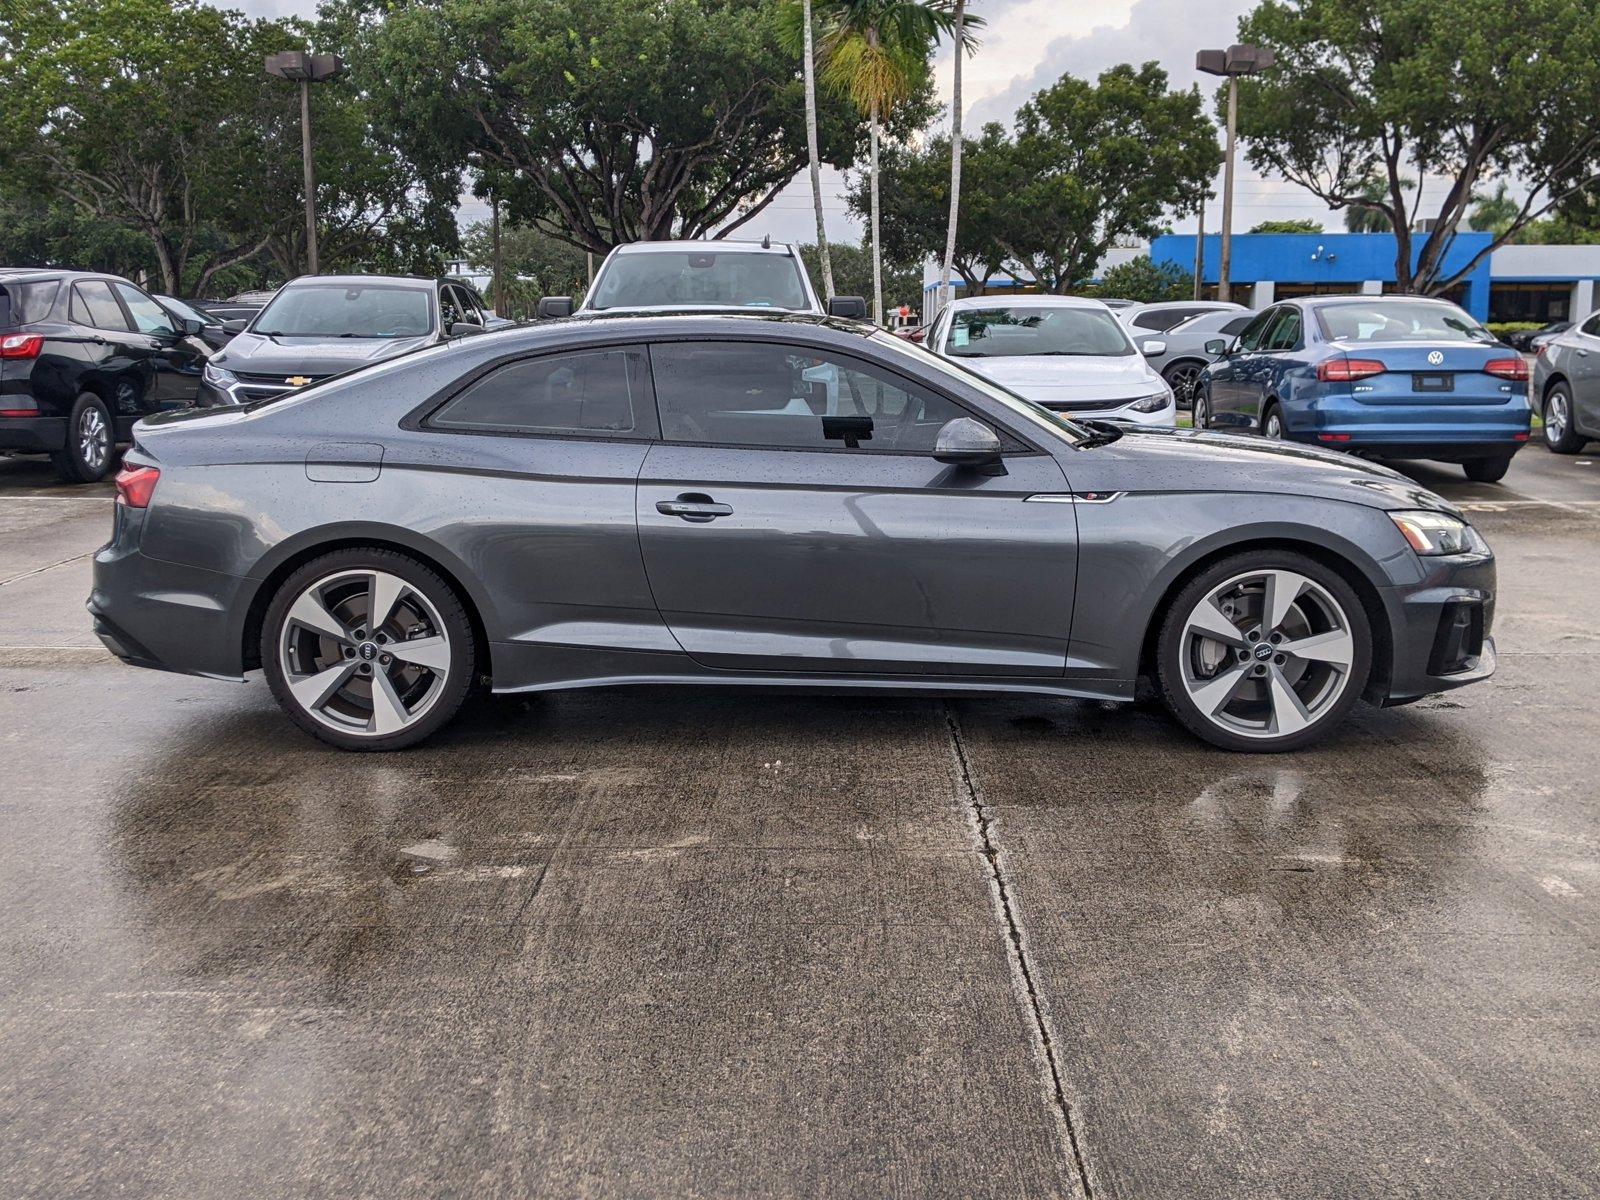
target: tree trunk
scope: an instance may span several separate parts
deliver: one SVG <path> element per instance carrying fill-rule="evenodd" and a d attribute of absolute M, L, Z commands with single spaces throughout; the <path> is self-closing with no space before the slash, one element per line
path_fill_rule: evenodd
<path fill-rule="evenodd" d="M 807 140 L 809 156 L 809 171 L 817 230 L 817 243 L 825 297 L 830 300 L 836 293 L 825 227 L 822 193 L 820 181 L 819 142 L 815 75 L 812 0 L 803 0 L 804 42 L 804 59 L 803 68 Z"/>
<path fill-rule="evenodd" d="M 951 300 L 951 279 L 956 240 L 960 198 L 963 139 L 962 71 L 965 0 L 956 0 L 954 12 L 954 48 L 951 143 L 951 187 L 945 249 L 937 308 L 942 309 Z M 924 314 L 925 320 L 932 314 Z"/>
<path fill-rule="evenodd" d="M 157 254 L 162 283 L 162 293 L 171 296 L 181 296 L 181 276 L 183 264 L 175 259 L 172 248 L 166 237 L 156 231 L 151 231 L 152 241 Z"/>
<path fill-rule="evenodd" d="M 871 105 L 869 114 L 870 182 L 870 200 L 873 288 L 872 321 L 882 324 L 884 320 L 881 267 L 879 167 L 879 105 L 875 98 Z"/>

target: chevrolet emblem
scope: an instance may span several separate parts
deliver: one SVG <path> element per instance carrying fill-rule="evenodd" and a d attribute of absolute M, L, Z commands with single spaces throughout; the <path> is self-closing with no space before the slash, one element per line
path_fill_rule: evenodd
<path fill-rule="evenodd" d="M 286 383 L 294 387 L 301 387 L 311 382 L 309 377 L 296 375 L 287 377 Z"/>

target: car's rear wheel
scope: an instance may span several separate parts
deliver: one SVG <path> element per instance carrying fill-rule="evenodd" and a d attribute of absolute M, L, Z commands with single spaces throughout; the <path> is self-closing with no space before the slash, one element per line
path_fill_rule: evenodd
<path fill-rule="evenodd" d="M 292 574 L 275 595 L 264 620 L 261 659 L 275 698 L 296 723 L 325 742 L 349 750 L 391 750 L 410 745 L 432 734 L 455 715 L 470 689 L 476 650 L 471 622 L 454 590 L 433 570 L 398 552 L 373 548 L 336 551 L 310 562 Z"/>
<path fill-rule="evenodd" d="M 1462 464 L 1465 475 L 1470 481 L 1485 483 L 1499 482 L 1507 474 L 1512 460 L 1510 456 L 1484 458 L 1469 460 Z"/>
<path fill-rule="evenodd" d="M 1231 556 L 1206 569 L 1182 589 L 1166 610 L 1157 643 L 1157 684 L 1168 707 L 1181 723 L 1201 738 L 1230 750 L 1272 752 L 1298 749 L 1326 735 L 1359 699 L 1371 667 L 1372 639 L 1370 623 L 1358 596 L 1341 575 L 1311 558 L 1290 551 L 1264 550 Z"/>
<path fill-rule="evenodd" d="M 78 397 L 71 411 L 67 425 L 66 444 L 62 450 L 51 455 L 51 460 L 60 478 L 65 482 L 80 483 L 96 482 L 110 474 L 115 448 L 115 435 L 111 414 L 104 401 L 93 393 L 84 393 Z"/>
<path fill-rule="evenodd" d="M 1587 442 L 1576 430 L 1574 418 L 1574 407 L 1570 387 L 1564 382 L 1557 382 L 1549 390 L 1544 400 L 1542 411 L 1543 433 L 1546 446 L 1554 453 L 1570 455 L 1579 453 Z"/>
<path fill-rule="evenodd" d="M 1178 408 L 1190 408 L 1195 402 L 1197 387 L 1204 364 L 1195 360 L 1181 360 L 1170 364 L 1161 373 L 1172 390 Z"/>

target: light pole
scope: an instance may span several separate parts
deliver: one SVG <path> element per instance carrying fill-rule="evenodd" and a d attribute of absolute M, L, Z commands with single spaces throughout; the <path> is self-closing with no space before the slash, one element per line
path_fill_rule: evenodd
<path fill-rule="evenodd" d="M 1230 300 L 1231 236 L 1237 117 L 1237 77 L 1255 74 L 1272 66 L 1276 56 L 1272 50 L 1251 45 L 1237 44 L 1222 50 L 1201 50 L 1196 55 L 1196 68 L 1202 72 L 1228 77 L 1228 87 L 1224 182 L 1222 206 L 1218 299 L 1224 302 Z"/>
<path fill-rule="evenodd" d="M 313 54 L 302 51 L 288 51 L 266 56 L 265 69 L 268 75 L 299 83 L 300 98 L 308 267 L 312 275 L 319 273 L 315 204 L 315 179 L 312 152 L 311 120 L 309 96 L 311 83 L 330 80 L 342 72 L 344 65 L 340 56 L 332 54 Z"/>

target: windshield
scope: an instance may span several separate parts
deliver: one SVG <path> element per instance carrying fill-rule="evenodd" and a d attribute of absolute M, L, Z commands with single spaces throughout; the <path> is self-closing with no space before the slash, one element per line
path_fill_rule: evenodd
<path fill-rule="evenodd" d="M 1024 398 L 969 368 L 935 353 L 926 347 L 895 336 L 885 330 L 879 330 L 870 335 L 876 346 L 890 350 L 896 356 L 917 367 L 934 372 L 980 392 L 1030 423 L 1057 437 L 1063 437 L 1072 444 L 1080 444 L 1090 438 L 1090 431 L 1061 415 Z"/>
<path fill-rule="evenodd" d="M 282 290 L 259 314 L 249 332 L 269 336 L 388 339 L 425 336 L 432 331 L 431 289 L 369 284 L 318 284 L 295 285 Z"/>
<path fill-rule="evenodd" d="M 614 256 L 607 264 L 586 307 L 596 310 L 643 307 L 724 306 L 799 311 L 811 310 L 796 261 L 788 255 L 725 250 L 641 251 Z"/>
<path fill-rule="evenodd" d="M 58 286 L 56 280 L 0 284 L 0 327 L 7 328 L 24 325 L 43 320 L 52 307 Z"/>
<path fill-rule="evenodd" d="M 1099 309 L 1062 306 L 1009 305 L 978 309 L 956 310 L 946 347 L 947 354 L 956 358 L 985 358 L 1031 356 L 1124 356 L 1136 353 L 1122 327 L 1110 313 Z"/>
<path fill-rule="evenodd" d="M 1355 302 L 1317 306 L 1316 311 L 1324 336 L 1331 340 L 1366 342 L 1446 341 L 1487 344 L 1495 342 L 1495 337 L 1460 308 L 1446 302 L 1412 300 Z"/>

